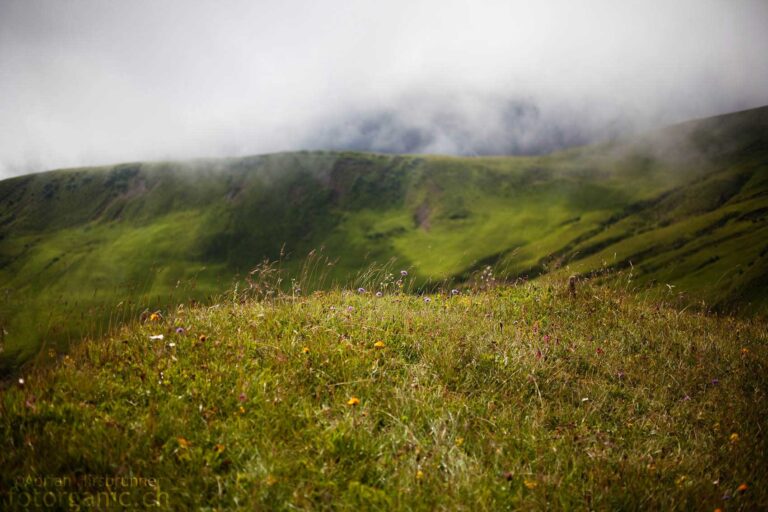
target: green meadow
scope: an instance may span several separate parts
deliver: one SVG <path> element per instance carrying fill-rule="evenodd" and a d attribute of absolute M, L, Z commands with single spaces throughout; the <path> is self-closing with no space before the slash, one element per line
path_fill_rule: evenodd
<path fill-rule="evenodd" d="M 768 107 L 681 124 L 648 134 L 538 157 L 457 157 L 326 152 L 299 152 L 234 159 L 139 163 L 49 172 L 0 181 L 0 449 L 0 509 L 111 510 L 756 510 L 768 509 L 768 323 Z"/>
<path fill-rule="evenodd" d="M 546 276 L 533 282 L 499 285 L 486 272 L 457 294 L 442 290 L 420 296 L 404 292 L 386 272 L 371 272 L 364 288 L 391 282 L 382 294 L 339 289 L 309 294 L 272 294 L 277 278 L 263 267 L 255 287 L 219 298 L 214 305 L 180 305 L 128 323 L 105 337 L 76 344 L 68 354 L 45 353 L 0 395 L 0 484 L 4 509 L 15 510 L 46 499 L 53 509 L 266 510 L 758 510 L 768 508 L 768 416 L 768 331 L 763 321 L 709 315 L 683 307 L 674 291 L 634 294 L 629 273 L 620 273 L 610 285 L 579 281 L 573 295 L 565 282 Z"/>

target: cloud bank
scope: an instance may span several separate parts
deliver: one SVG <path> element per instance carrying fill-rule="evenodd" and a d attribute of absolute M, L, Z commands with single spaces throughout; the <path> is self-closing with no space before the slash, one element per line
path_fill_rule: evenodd
<path fill-rule="evenodd" d="M 397 0 L 388 2 L 328 0 L 232 1 L 0 0 L 0 177 L 62 167 L 154 159 L 230 156 L 289 150 L 342 148 L 390 152 L 476 154 L 523 154 L 540 153 L 647 127 L 768 104 L 768 3 L 762 0 L 590 1 L 551 0 L 540 2 L 513 1 Z"/>

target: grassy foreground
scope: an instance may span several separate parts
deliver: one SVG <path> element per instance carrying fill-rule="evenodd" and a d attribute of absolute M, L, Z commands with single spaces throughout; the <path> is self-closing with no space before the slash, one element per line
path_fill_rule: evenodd
<path fill-rule="evenodd" d="M 38 366 L 0 394 L 0 479 L 3 509 L 20 509 L 37 499 L 45 509 L 116 509 L 129 504 L 149 509 L 157 498 L 160 509 L 498 510 L 503 509 L 688 510 L 753 510 L 768 507 L 768 328 L 756 320 L 717 318 L 679 310 L 662 299 L 638 298 L 619 289 L 580 283 L 575 299 L 561 282 L 545 281 L 428 297 L 336 291 L 261 301 L 238 298 L 210 307 L 181 306 L 127 327 L 108 338 L 83 342 L 54 364 Z"/>

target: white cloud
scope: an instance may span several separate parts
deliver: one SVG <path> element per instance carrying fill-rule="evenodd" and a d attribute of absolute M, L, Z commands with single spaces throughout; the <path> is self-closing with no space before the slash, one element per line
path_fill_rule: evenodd
<path fill-rule="evenodd" d="M 539 150 L 560 142 L 587 140 L 605 133 L 615 121 L 643 126 L 768 104 L 768 4 L 762 0 L 584 1 L 561 0 L 541 2 L 431 0 L 427 1 L 210 1 L 0 0 L 0 176 L 58 167 L 146 159 L 234 155 L 325 146 L 362 148 L 367 141 L 380 150 L 398 150 L 397 142 L 421 134 L 421 150 L 446 152 Z M 506 106 L 523 103 L 535 107 L 538 117 L 520 122 L 500 114 Z M 360 138 L 360 124 L 371 126 L 373 135 Z M 377 133 L 376 120 L 393 119 Z"/>

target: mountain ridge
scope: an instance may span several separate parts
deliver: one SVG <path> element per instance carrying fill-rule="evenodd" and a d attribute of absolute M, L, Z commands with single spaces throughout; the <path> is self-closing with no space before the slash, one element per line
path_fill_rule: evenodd
<path fill-rule="evenodd" d="M 319 151 L 289 152 L 238 158 L 142 163 L 51 171 L 0 181 L 0 278 L 4 298 L 0 309 L 6 356 L 27 357 L 39 346 L 83 335 L 82 327 L 72 326 L 71 318 L 93 309 L 93 317 L 113 317 L 108 304 L 135 301 L 133 312 L 162 303 L 206 298 L 225 290 L 263 260 L 283 259 L 287 275 L 299 273 L 305 255 L 321 247 L 331 265 L 323 269 L 329 280 L 316 286 L 347 284 L 372 264 L 391 262 L 409 270 L 417 286 L 464 280 L 485 265 L 494 264 L 498 278 L 534 277 L 543 273 L 593 276 L 629 267 L 636 285 L 668 284 L 723 311 L 764 312 L 768 300 L 760 290 L 768 271 L 768 106 L 679 124 L 636 137 L 564 150 L 545 156 L 507 157 L 462 157 Z"/>

